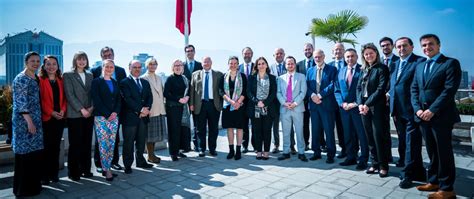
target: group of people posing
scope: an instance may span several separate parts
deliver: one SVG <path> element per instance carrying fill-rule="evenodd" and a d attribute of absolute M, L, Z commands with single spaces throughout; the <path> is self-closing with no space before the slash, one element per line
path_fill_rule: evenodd
<path fill-rule="evenodd" d="M 202 58 L 202 63 L 194 60 L 195 48 L 192 44 L 185 46 L 186 61 L 175 60 L 172 64 L 172 73 L 164 83 L 155 72 L 159 63 L 153 57 L 146 61 L 147 72 L 141 76 L 141 63 L 133 59 L 129 64 L 130 75 L 126 77 L 125 70 L 114 63 L 113 48 L 105 47 L 101 50 L 102 66 L 89 70 L 89 60 L 84 52 L 77 52 L 73 59 L 73 71 L 60 74 L 57 57 L 46 55 L 40 68 L 40 55 L 32 51 L 25 56 L 25 70 L 16 77 L 13 83 L 14 111 L 13 116 L 13 148 L 15 155 L 14 193 L 18 196 L 39 194 L 42 184 L 58 181 L 58 167 L 59 145 L 66 119 L 69 133 L 68 177 L 76 182 L 82 177 L 91 177 L 91 153 L 92 131 L 96 134 L 95 161 L 97 170 L 111 182 L 116 175 L 110 169 L 120 170 L 118 146 L 120 139 L 118 127 L 122 126 L 124 172 L 129 175 L 135 158 L 137 167 L 150 168 L 161 159 L 154 154 L 155 143 L 167 137 L 169 153 L 173 162 L 186 157 L 184 153 L 194 150 L 202 157 L 209 155 L 216 156 L 219 119 L 222 112 L 221 127 L 227 130 L 229 152 L 226 158 L 238 160 L 253 146 L 258 160 L 268 160 L 273 133 L 274 146 L 273 153 L 280 153 L 280 121 L 282 129 L 283 148 L 278 160 L 289 159 L 293 153 L 302 161 L 308 162 L 305 151 L 311 149 L 314 154 L 308 159 L 314 161 L 322 158 L 321 152 L 326 152 L 326 163 L 332 164 L 336 155 L 335 127 L 341 151 L 337 157 L 346 159 L 338 164 L 342 166 L 356 165 L 356 169 L 387 177 L 391 158 L 390 115 L 397 129 L 399 158 L 396 167 L 402 167 L 400 188 L 411 188 L 413 181 L 428 182 L 416 188 L 422 191 L 437 191 L 429 195 L 444 197 L 456 196 L 453 190 L 455 168 L 451 140 L 453 125 L 460 120 L 453 98 L 460 84 L 461 71 L 459 62 L 440 53 L 440 40 L 435 34 L 425 34 L 419 40 L 426 59 L 413 53 L 414 44 L 409 37 L 401 37 L 395 41 L 386 37 L 379 40 L 382 56 L 373 43 L 362 45 L 360 66 L 357 52 L 354 48 L 345 49 L 342 43 L 336 43 L 332 51 L 334 61 L 325 64 L 325 52 L 308 43 L 304 45 L 305 60 L 297 62 L 293 56 L 286 56 L 282 47 L 274 50 L 275 63 L 270 65 L 264 57 L 259 57 L 252 63 L 253 51 L 249 46 L 242 50 L 243 64 L 236 55 L 228 58 L 228 70 L 225 74 L 212 69 L 212 58 L 207 56 Z M 425 140 L 430 162 L 425 170 L 421 156 L 422 136 Z M 37 172 L 33 168 L 37 162 L 44 162 L 44 172 Z M 392 54 L 394 46 L 400 57 Z M 146 147 L 147 159 L 142 156 Z"/>

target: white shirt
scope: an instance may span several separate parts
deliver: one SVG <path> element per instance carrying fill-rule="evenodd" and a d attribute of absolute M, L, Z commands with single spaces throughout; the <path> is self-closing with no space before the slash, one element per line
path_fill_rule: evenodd
<path fill-rule="evenodd" d="M 81 79 L 83 84 L 85 85 L 86 79 L 85 80 L 86 76 L 85 78 L 85 72 L 78 72 L 79 75 Z"/>
<path fill-rule="evenodd" d="M 212 70 L 209 70 L 208 73 L 209 77 L 208 82 L 208 92 L 209 100 L 212 100 L 213 98 L 213 85 Z M 202 94 L 203 92 L 201 99 L 204 99 L 205 86 L 206 72 L 204 69 L 202 71 L 201 69 L 202 81 Z"/>

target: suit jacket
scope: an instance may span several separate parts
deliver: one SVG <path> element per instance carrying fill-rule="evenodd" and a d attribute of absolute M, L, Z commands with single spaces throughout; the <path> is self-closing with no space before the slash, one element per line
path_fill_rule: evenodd
<path fill-rule="evenodd" d="M 193 71 L 190 71 L 187 65 L 188 65 L 188 64 L 187 60 L 184 64 L 184 74 L 186 78 L 190 81 L 192 77 L 192 73 L 194 73 L 195 72 L 203 69 L 201 63 L 195 60 L 194 62 L 194 66 Z"/>
<path fill-rule="evenodd" d="M 299 61 L 296 66 L 296 72 L 298 72 L 305 75 L 307 74 L 308 67 L 307 69 L 306 65 L 306 59 Z M 314 67 L 316 65 L 314 59 L 312 59 L 311 62 L 311 67 Z"/>
<path fill-rule="evenodd" d="M 386 91 L 387 93 L 390 89 L 390 85 L 391 83 L 390 79 L 392 75 L 392 74 L 394 71 L 398 66 L 397 64 L 396 66 L 396 61 L 397 63 L 400 59 L 401 58 L 395 55 L 392 55 L 392 57 L 389 64 L 387 65 L 389 72 L 389 79 L 387 84 Z M 384 58 L 382 56 L 381 60 L 383 64 L 384 61 Z"/>
<path fill-rule="evenodd" d="M 269 84 L 270 84 L 268 97 L 263 101 L 263 103 L 267 108 L 268 115 L 274 118 L 277 116 L 277 110 L 279 107 L 274 102 L 276 98 L 277 92 L 277 83 L 276 78 L 274 75 L 268 74 L 269 78 Z M 247 87 L 248 85 L 247 92 L 247 98 L 249 98 L 249 102 L 247 107 L 248 117 L 250 118 L 254 118 L 255 116 L 255 106 L 257 105 L 259 101 L 256 96 L 257 90 L 257 86 L 258 82 L 257 78 L 258 74 L 255 74 L 250 76 L 248 82 Z"/>
<path fill-rule="evenodd" d="M 52 116 L 52 112 L 54 111 L 54 102 L 53 91 L 48 77 L 43 78 L 41 76 L 39 79 L 40 93 L 40 97 L 42 113 L 42 121 L 48 121 L 50 120 Z M 66 99 L 64 95 L 64 88 L 63 79 L 57 78 L 56 77 L 56 82 L 58 86 L 59 90 L 59 100 L 60 110 L 65 112 L 66 114 Z"/>
<path fill-rule="evenodd" d="M 307 87 L 305 79 L 305 75 L 295 72 L 293 76 L 292 93 L 292 101 L 296 103 L 297 105 L 294 109 L 294 111 L 299 112 L 304 112 L 305 110 L 303 101 L 305 97 L 307 89 Z M 289 75 L 288 73 L 285 74 L 280 76 L 277 81 L 277 97 L 280 104 L 284 104 L 286 102 L 287 98 L 287 89 L 288 85 Z M 280 113 L 284 115 L 287 111 L 287 110 L 284 106 L 280 106 Z"/>
<path fill-rule="evenodd" d="M 83 83 L 79 74 L 73 71 L 63 73 L 64 85 L 64 90 L 67 101 L 67 110 L 66 114 L 67 118 L 81 118 L 83 114 L 79 111 L 83 108 L 88 108 L 92 106 L 91 86 L 93 78 L 93 75 L 89 72 L 85 71 L 85 84 Z"/>
<path fill-rule="evenodd" d="M 357 104 L 361 105 L 364 104 L 370 107 L 377 107 L 378 110 L 386 110 L 385 105 L 386 107 L 386 100 L 385 91 L 389 78 L 389 70 L 385 65 L 381 63 L 377 63 L 371 67 L 371 69 L 367 72 L 364 71 L 359 79 L 357 86 Z M 367 96 L 368 96 L 366 100 L 364 100 L 364 89 L 366 83 L 367 85 Z"/>
<path fill-rule="evenodd" d="M 111 92 L 106 82 L 103 77 L 99 77 L 92 81 L 91 90 L 92 97 L 94 104 L 94 108 L 93 112 L 94 116 L 103 116 L 107 118 L 114 112 L 118 115 L 120 114 L 121 106 L 121 101 L 120 88 L 118 83 L 112 77 L 113 88 L 114 86 L 113 92 Z"/>
<path fill-rule="evenodd" d="M 325 110 L 330 111 L 334 111 L 337 109 L 337 105 L 334 94 L 334 85 L 337 80 L 337 71 L 336 67 L 326 64 L 323 69 L 321 79 L 320 90 L 319 94 L 321 95 L 322 99 L 322 103 L 318 104 L 314 103 L 311 99 L 311 95 L 318 94 L 317 89 L 317 72 L 318 68 L 316 66 L 310 68 L 307 72 L 306 78 L 307 84 L 307 88 L 308 88 L 306 96 L 308 97 L 308 101 L 309 110 L 314 111 L 321 105 Z"/>
<path fill-rule="evenodd" d="M 425 61 L 426 59 L 422 57 L 412 54 L 406 62 L 405 66 L 398 79 L 397 78 L 399 67 L 401 61 L 399 58 L 394 64 L 395 68 L 392 70 L 395 70 L 391 73 L 390 84 L 390 88 L 389 92 L 390 96 L 390 111 L 392 116 L 402 117 L 408 120 L 413 119 L 414 112 L 412 106 L 407 105 L 411 103 L 411 86 L 416 68 L 418 64 Z"/>
<path fill-rule="evenodd" d="M 339 68 L 336 66 L 336 61 L 335 60 L 328 63 L 328 65 L 330 65 L 336 68 L 338 71 L 342 68 L 347 66 L 347 64 L 344 59 L 343 63 L 342 61 L 343 66 Z"/>
<path fill-rule="evenodd" d="M 335 86 L 335 97 L 338 104 L 341 108 L 344 102 L 348 103 L 352 103 L 357 101 L 356 93 L 357 89 L 357 84 L 362 75 L 361 70 L 361 65 L 357 64 L 356 64 L 353 69 L 353 75 L 351 85 L 348 85 L 346 80 L 346 76 L 348 68 L 347 66 L 344 67 L 340 69 L 338 73 L 338 77 Z"/>
<path fill-rule="evenodd" d="M 143 107 L 147 107 L 152 108 L 153 97 L 152 96 L 151 89 L 149 84 L 146 80 L 140 79 L 140 82 L 142 86 L 142 91 L 140 94 L 139 88 L 134 79 L 130 76 L 121 81 L 120 88 L 124 102 L 121 116 L 121 123 L 126 126 L 134 126 L 139 124 L 140 120 L 139 115 Z M 148 116 L 143 118 L 146 124 L 149 120 Z"/>
<path fill-rule="evenodd" d="M 126 74 L 125 69 L 117 65 L 115 65 L 115 69 L 114 74 L 115 72 L 115 77 L 116 81 L 120 83 L 125 77 L 126 79 Z M 91 72 L 93 75 L 94 79 L 101 76 L 102 70 L 102 66 L 97 66 L 99 67 L 93 68 L 92 67 Z"/>
<path fill-rule="evenodd" d="M 244 63 L 243 63 L 239 65 L 239 69 L 240 73 L 242 73 L 246 75 L 246 71 L 244 65 Z M 255 63 L 251 62 L 251 68 L 249 69 L 249 73 L 252 74 L 253 72 L 254 66 L 255 68 Z M 246 76 L 248 80 L 248 78 L 250 77 Z"/>
<path fill-rule="evenodd" d="M 198 115 L 200 112 L 202 104 L 204 82 L 205 80 L 205 70 L 201 70 L 193 73 L 192 76 L 190 88 L 190 96 L 189 105 L 194 107 L 194 115 Z M 223 98 L 219 94 L 219 81 L 223 75 L 220 71 L 210 70 L 212 74 L 212 88 L 208 89 L 212 89 L 213 97 L 213 102 L 216 109 L 219 113 L 222 109 L 223 103 Z"/>
<path fill-rule="evenodd" d="M 163 83 L 160 76 L 155 74 L 156 73 L 146 73 L 141 76 L 142 79 L 146 80 L 150 84 L 152 96 L 153 98 L 152 106 L 150 109 L 150 117 L 158 116 L 162 115 L 166 115 L 165 107 L 164 102 L 163 87 Z"/>
<path fill-rule="evenodd" d="M 411 90 L 411 102 L 415 113 L 419 110 L 424 110 L 428 109 L 435 114 L 434 115 L 430 122 L 441 122 L 447 125 L 451 125 L 460 121 L 460 117 L 455 102 L 454 98 L 460 84 L 461 78 L 461 69 L 459 61 L 453 58 L 447 57 L 441 54 L 432 66 L 430 74 L 425 84 L 423 81 L 424 72 L 426 61 L 419 64 L 416 68 Z M 422 120 L 415 116 L 415 121 L 419 122 Z"/>
<path fill-rule="evenodd" d="M 275 76 L 276 77 L 277 77 L 286 73 L 287 71 L 286 67 L 285 66 L 284 62 L 282 62 L 282 66 L 281 75 L 279 72 L 278 66 L 279 67 L 277 63 L 275 63 L 270 66 L 271 74 Z"/>

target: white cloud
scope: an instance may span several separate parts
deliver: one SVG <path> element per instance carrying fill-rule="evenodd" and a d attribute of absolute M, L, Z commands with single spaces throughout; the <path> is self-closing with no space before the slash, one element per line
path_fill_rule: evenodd
<path fill-rule="evenodd" d="M 452 8 L 444 8 L 446 9 L 436 11 L 437 14 L 446 15 L 448 15 L 456 12 L 456 10 Z"/>

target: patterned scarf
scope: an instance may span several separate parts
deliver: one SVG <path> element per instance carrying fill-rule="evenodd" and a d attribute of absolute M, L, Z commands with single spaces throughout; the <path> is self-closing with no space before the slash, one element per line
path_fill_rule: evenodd
<path fill-rule="evenodd" d="M 233 94 L 231 98 L 233 101 L 237 101 L 241 95 L 242 93 L 243 86 L 241 74 L 238 71 L 235 79 L 234 90 Z M 229 82 L 230 82 L 231 77 L 230 73 L 231 73 L 230 69 L 225 75 L 224 80 L 224 91 L 226 95 L 230 96 Z M 223 103 L 224 108 L 232 104 L 224 100 L 224 105 Z M 232 111 L 234 110 L 233 106 L 231 106 L 230 109 Z"/>
<path fill-rule="evenodd" d="M 181 125 L 190 128 L 191 124 L 190 123 L 190 113 L 188 105 L 188 103 L 187 103 L 183 105 L 183 112 L 182 116 Z M 185 91 L 183 95 L 183 97 L 186 96 L 187 93 L 189 88 L 188 89 L 189 85 L 188 80 L 184 75 L 181 75 L 185 84 L 186 88 Z"/>

